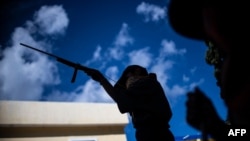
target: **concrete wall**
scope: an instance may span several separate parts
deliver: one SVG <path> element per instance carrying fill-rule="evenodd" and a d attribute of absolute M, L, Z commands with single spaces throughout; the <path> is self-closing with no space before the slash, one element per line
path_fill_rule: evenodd
<path fill-rule="evenodd" d="M 20 141 L 27 140 L 25 141 L 33 140 L 31 141 L 50 140 L 60 140 L 60 141 L 64 140 L 71 141 L 72 137 L 82 139 L 76 141 L 83 141 L 82 137 L 93 138 L 99 141 L 110 141 L 114 140 L 125 141 L 127 136 L 124 133 L 124 127 L 128 124 L 128 119 L 126 114 L 120 114 L 116 104 L 98 103 L 76 103 L 54 102 L 50 102 L 6 101 L 0 101 L 0 141 Z"/>

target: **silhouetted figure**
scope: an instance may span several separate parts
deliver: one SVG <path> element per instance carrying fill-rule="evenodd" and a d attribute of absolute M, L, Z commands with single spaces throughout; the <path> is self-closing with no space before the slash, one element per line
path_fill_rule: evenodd
<path fill-rule="evenodd" d="M 244 1 L 239 2 L 235 1 L 207 0 L 170 0 L 168 7 L 168 15 L 169 21 L 173 29 L 179 34 L 188 38 L 208 42 L 214 46 L 212 47 L 217 48 L 220 55 L 220 65 L 215 67 L 221 72 L 217 74 L 216 73 L 219 84 L 221 97 L 222 97 L 228 110 L 228 117 L 229 125 L 220 119 L 211 101 L 198 89 L 188 94 L 187 107 L 187 122 L 193 127 L 199 130 L 203 130 L 217 140 L 223 141 L 231 138 L 227 137 L 229 129 L 238 128 L 247 128 L 250 124 L 250 105 L 249 107 L 250 99 L 250 68 L 248 65 L 250 61 L 249 52 L 249 41 L 248 37 L 250 25 L 248 18 L 250 15 L 250 9 L 245 7 L 245 5 L 249 4 Z M 250 140 L 248 135 L 244 138 L 237 138 L 237 140 Z"/>
<path fill-rule="evenodd" d="M 97 70 L 93 69 L 89 69 L 85 71 L 93 80 L 98 81 L 117 104 L 119 109 L 121 113 L 129 113 L 132 118 L 132 122 L 136 131 L 136 137 L 137 141 L 151 141 L 159 139 L 163 141 L 174 141 L 174 137 L 170 129 L 169 122 L 172 116 L 172 112 L 169 103 L 159 82 L 157 81 L 156 74 L 152 73 L 148 73 L 146 69 L 138 65 L 130 65 L 125 69 L 120 78 L 113 87 L 106 78 Z"/>

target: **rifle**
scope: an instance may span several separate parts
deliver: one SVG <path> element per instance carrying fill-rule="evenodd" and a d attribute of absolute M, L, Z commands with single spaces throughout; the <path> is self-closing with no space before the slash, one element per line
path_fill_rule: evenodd
<path fill-rule="evenodd" d="M 22 43 L 19 44 L 23 46 L 34 50 L 47 55 L 52 57 L 56 58 L 57 61 L 69 66 L 74 68 L 74 72 L 71 80 L 71 83 L 74 83 L 77 75 L 77 71 L 80 70 L 81 70 L 85 71 L 89 69 L 88 67 L 80 65 L 81 64 L 75 63 L 60 57 L 46 52 L 33 47 Z"/>

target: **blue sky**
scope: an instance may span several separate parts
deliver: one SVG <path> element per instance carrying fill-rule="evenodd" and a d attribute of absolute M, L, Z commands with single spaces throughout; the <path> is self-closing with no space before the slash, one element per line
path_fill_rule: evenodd
<path fill-rule="evenodd" d="M 73 73 L 73 69 L 57 62 L 52 58 L 20 46 L 21 42 L 49 52 L 65 58 L 77 63 L 98 69 L 107 77 L 112 84 L 117 80 L 126 66 L 132 64 L 138 64 L 147 68 L 149 72 L 155 72 L 157 77 L 164 89 L 171 106 L 173 112 L 173 116 L 170 123 L 171 129 L 175 136 L 197 135 L 199 132 L 188 125 L 185 120 L 185 110 L 186 93 L 191 90 L 196 86 L 200 87 L 212 101 L 215 105 L 221 117 L 225 120 L 225 108 L 219 95 L 219 90 L 215 83 L 215 79 L 213 75 L 213 67 L 206 64 L 204 59 L 206 48 L 203 42 L 187 39 L 175 33 L 170 27 L 166 18 L 167 0 L 160 0 L 156 1 L 150 0 L 104 0 L 100 1 L 94 0 L 75 0 L 69 1 L 63 0 L 45 1 L 30 1 L 20 3 L 12 8 L 14 17 L 11 21 L 6 21 L 7 25 L 5 29 L 2 29 L 6 36 L 2 37 L 0 44 L 0 100 L 7 100 L 55 101 L 64 102 L 114 102 L 97 82 L 93 81 L 86 75 L 82 72 L 78 73 L 75 84 L 70 82 Z"/>

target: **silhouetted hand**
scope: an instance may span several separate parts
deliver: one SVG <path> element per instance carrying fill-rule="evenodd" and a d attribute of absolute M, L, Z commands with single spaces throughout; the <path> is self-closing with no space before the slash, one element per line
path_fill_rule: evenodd
<path fill-rule="evenodd" d="M 199 90 L 201 89 L 196 88 L 194 92 L 189 92 L 188 95 L 188 99 L 186 103 L 187 111 L 187 113 L 186 118 L 188 123 L 193 127 L 201 131 L 212 132 L 220 125 L 224 123 L 223 122 L 218 115 L 210 99 L 206 97 L 202 91 Z"/>
<path fill-rule="evenodd" d="M 88 68 L 83 71 L 94 80 L 99 82 L 104 79 L 105 79 L 102 73 L 98 70 L 90 68 Z"/>

